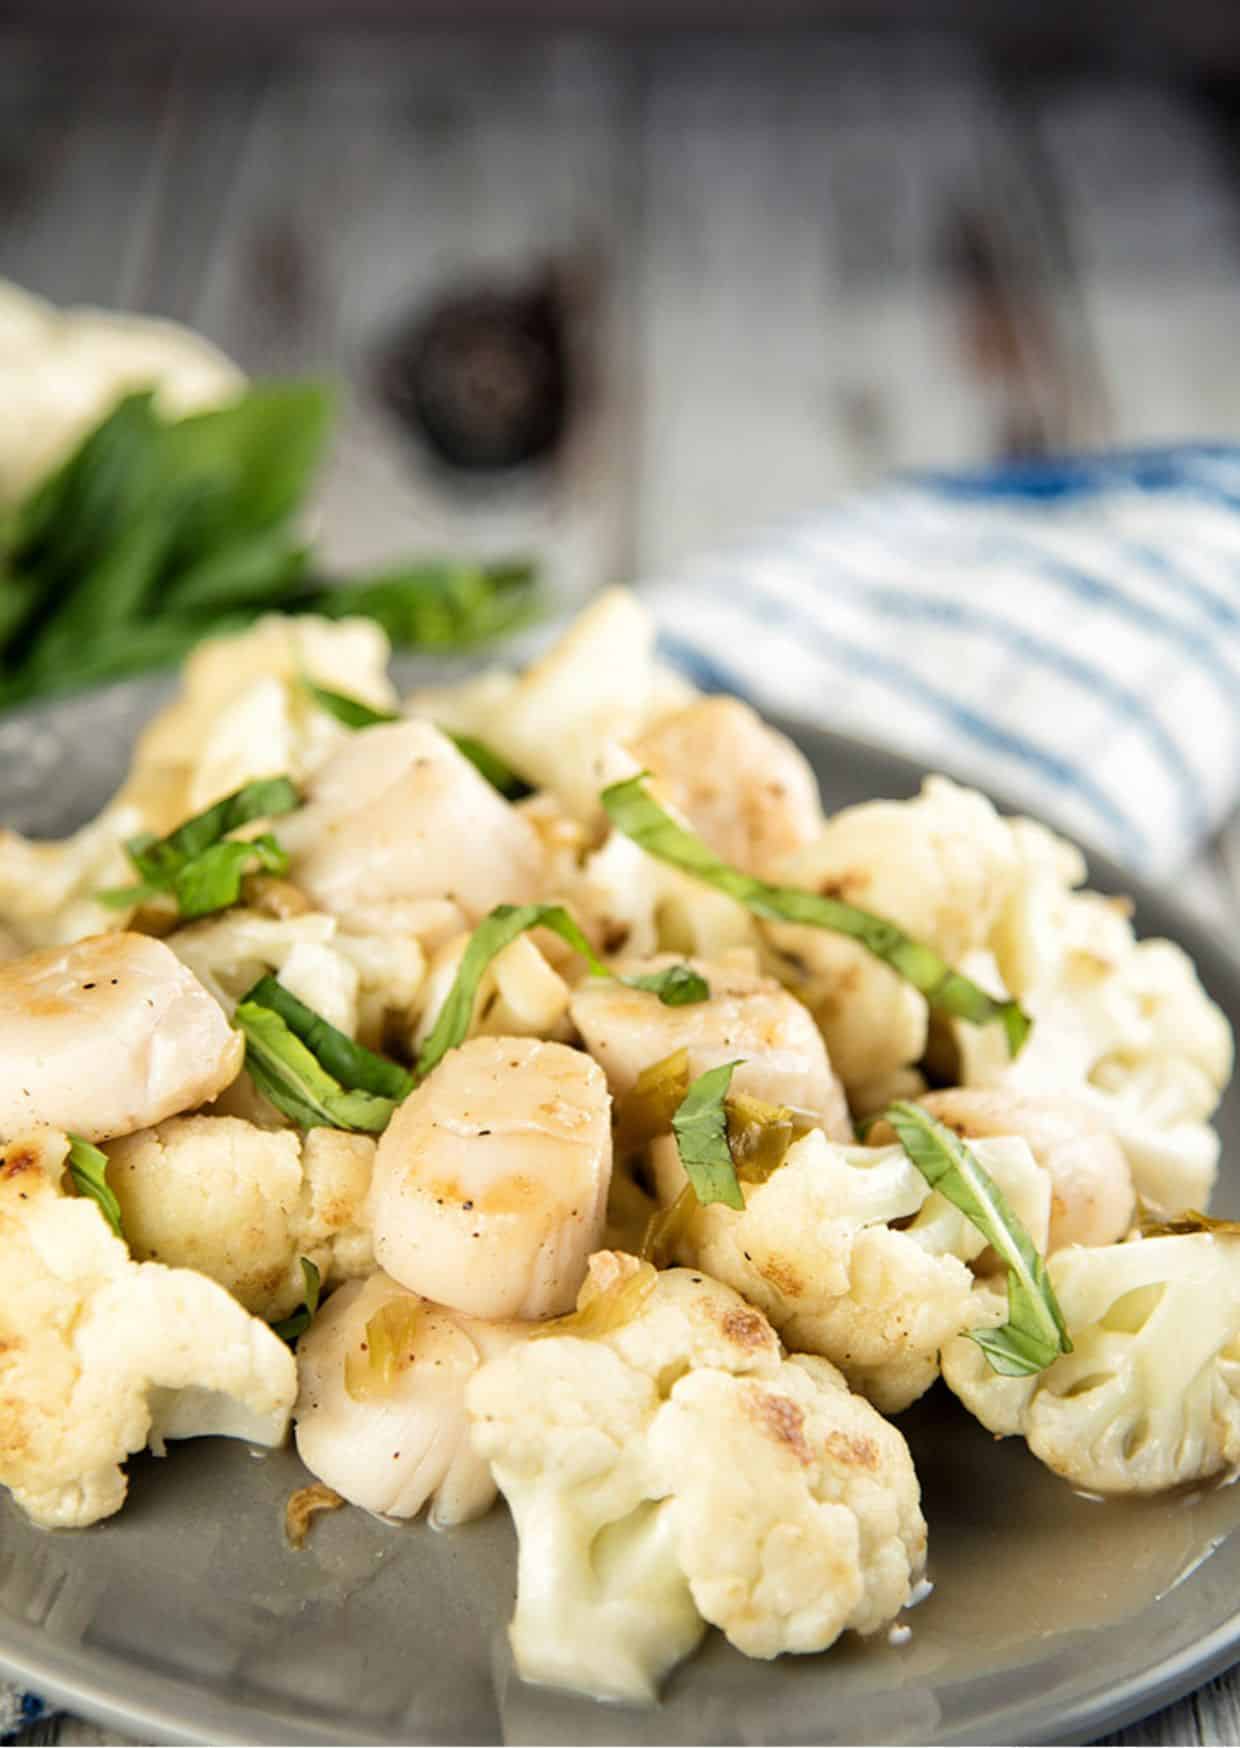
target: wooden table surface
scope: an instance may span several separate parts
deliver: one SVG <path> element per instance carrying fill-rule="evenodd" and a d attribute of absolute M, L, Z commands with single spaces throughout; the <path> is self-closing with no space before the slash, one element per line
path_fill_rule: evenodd
<path fill-rule="evenodd" d="M 344 434 L 321 499 L 328 548 L 352 562 L 428 547 L 540 551 L 563 592 L 582 596 L 606 580 L 651 576 L 767 517 L 812 506 L 898 466 L 968 463 L 1007 453 L 1240 434 L 1240 94 L 1139 81 L 1001 78 L 962 43 L 923 37 L 880 41 L 789 34 L 706 39 L 313 40 L 278 53 L 171 39 L 76 48 L 0 36 L 0 273 L 62 302 L 93 302 L 165 314 L 199 327 L 252 371 L 327 371 L 345 378 Z M 570 412 L 565 439 L 543 465 L 489 481 L 437 468 L 379 402 L 378 361 L 401 324 L 454 290 L 548 282 L 561 286 L 573 342 Z M 1240 1742 L 1240 1677 L 1230 1675 L 1111 1741 L 1131 1744 Z M 1233 921 L 1234 830 L 1201 859 L 1190 893 L 1220 924 Z M 120 1742 L 76 1719 L 34 1726 L 29 1741 Z"/>

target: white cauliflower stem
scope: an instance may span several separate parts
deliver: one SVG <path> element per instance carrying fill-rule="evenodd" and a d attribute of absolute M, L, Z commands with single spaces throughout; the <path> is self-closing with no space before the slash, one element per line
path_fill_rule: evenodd
<path fill-rule="evenodd" d="M 942 1357 L 945 1380 L 971 1411 L 998 1437 L 1022 1433 L 1035 1456 L 1078 1488 L 1102 1494 L 1151 1493 L 1209 1476 L 1240 1463 L 1240 1240 L 1206 1234 L 1149 1238 L 1106 1248 L 1072 1247 L 1053 1256 L 1048 1269 L 1073 1342 L 1073 1351 L 1033 1378 L 1005 1378 L 991 1371 L 977 1344 L 961 1338 L 948 1344 Z M 979 1291 L 988 1325 L 1002 1321 L 1005 1310 L 992 1293 Z"/>
<path fill-rule="evenodd" d="M 296 1391 L 296 1369 L 291 1353 L 266 1325 L 248 1314 L 220 1286 L 190 1271 L 132 1262 L 91 1201 L 61 1195 L 46 1172 L 46 1149 L 17 1142 L 0 1159 L 0 1333 L 0 1481 L 34 1520 L 49 1527 L 82 1527 L 118 1510 L 127 1494 L 122 1462 L 148 1443 L 158 1451 L 164 1439 L 217 1433 L 271 1446 L 283 1441 Z"/>
<path fill-rule="evenodd" d="M 467 1388 L 476 1449 L 487 1458 L 514 1515 L 520 1542 L 517 1607 L 510 1634 L 518 1667 L 526 1679 L 630 1701 L 652 1699 L 662 1676 L 694 1648 L 706 1622 L 717 1624 L 740 1649 L 755 1657 L 825 1649 L 846 1629 L 873 1632 L 902 1608 L 924 1563 L 925 1534 L 916 1479 L 904 1440 L 822 1360 L 785 1359 L 771 1326 L 736 1294 L 701 1275 L 677 1268 L 651 1279 L 633 1315 L 591 1340 L 565 1333 L 531 1341 L 483 1367 Z M 592 1285 L 631 1291 L 636 1259 L 604 1252 L 592 1259 Z"/>

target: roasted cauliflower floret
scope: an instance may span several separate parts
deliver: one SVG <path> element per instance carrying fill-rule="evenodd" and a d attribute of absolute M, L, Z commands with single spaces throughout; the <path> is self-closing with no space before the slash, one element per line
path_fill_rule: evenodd
<path fill-rule="evenodd" d="M 487 1463 L 472 1449 L 465 1403 L 466 1386 L 485 1358 L 496 1356 L 523 1337 L 522 1325 L 485 1323 L 421 1300 L 380 1272 L 335 1292 L 298 1344 L 299 1394 L 295 1410 L 297 1450 L 310 1470 L 351 1502 L 389 1517 L 415 1517 L 430 1500 L 432 1521 L 444 1528 L 484 1514 L 497 1492 Z M 395 1302 L 403 1313 L 391 1324 L 397 1350 L 384 1358 L 391 1376 L 377 1374 L 366 1332 L 376 1313 Z"/>
<path fill-rule="evenodd" d="M 483 1037 L 453 1049 L 399 1107 L 380 1140 L 375 1167 L 372 1212 L 376 1257 L 389 1274 L 415 1292 L 471 1315 L 495 1319 L 548 1317 L 571 1307 L 603 1228 L 612 1164 L 610 1101 L 602 1071 L 588 1056 L 553 1041 Z"/>
<path fill-rule="evenodd" d="M 472 923 L 500 902 L 523 903 L 536 895 L 541 869 L 541 846 L 533 829 L 434 725 L 417 720 L 373 727 L 351 734 L 311 780 L 306 807 L 281 822 L 280 840 L 293 856 L 293 877 L 323 909 L 339 914 L 399 900 L 453 899 Z"/>
<path fill-rule="evenodd" d="M 653 775 L 658 793 L 685 817 L 693 829 L 722 860 L 763 877 L 785 858 L 813 841 L 823 825 L 817 781 L 806 758 L 789 739 L 762 721 L 752 707 L 734 698 L 720 696 L 696 700 L 684 709 L 660 718 L 631 744 L 635 759 Z"/>
<path fill-rule="evenodd" d="M 919 1397 L 938 1377 L 940 1347 L 969 1324 L 976 1311 L 970 1262 L 985 1259 L 985 1242 L 957 1210 L 930 1189 L 901 1148 L 836 1147 L 815 1130 L 791 1147 L 783 1164 L 765 1183 L 742 1185 L 746 1206 L 742 1213 L 717 1203 L 696 1207 L 674 1238 L 674 1258 L 729 1284 L 765 1313 L 790 1348 L 823 1356 L 839 1367 L 851 1384 L 885 1413 L 897 1413 Z M 1046 1240 L 1050 1185 L 1022 1140 L 980 1141 L 974 1151 L 986 1170 L 994 1177 L 1040 1248 Z M 672 1141 L 655 1144 L 659 1197 L 668 1203 L 685 1182 Z"/>
<path fill-rule="evenodd" d="M 877 801 L 849 808 L 831 818 L 815 840 L 785 859 L 770 875 L 778 881 L 849 902 L 892 920 L 955 966 L 972 949 L 982 947 L 1005 902 L 1016 865 L 1005 824 L 983 795 L 931 776 L 915 801 Z M 798 990 L 821 1025 L 834 1067 L 848 1088 L 918 1062 L 926 1046 L 928 1011 L 924 998 L 859 944 L 822 930 L 799 925 L 770 924 L 769 939 L 805 979 Z"/>
<path fill-rule="evenodd" d="M 979 978 L 1013 993 L 1035 1020 L 1031 1037 L 1013 1062 L 992 1030 L 953 1026 L 961 1082 L 1039 1096 L 1068 1093 L 1088 1103 L 1124 1149 L 1139 1196 L 1167 1212 L 1206 1205 L 1217 1173 L 1218 1141 L 1208 1122 L 1232 1068 L 1232 1038 L 1226 1019 L 1202 988 L 1188 955 L 1167 940 L 1136 940 L 1124 901 L 1074 889 L 1086 876 L 1080 853 L 1034 822 L 1019 819 L 1008 826 L 1018 869 L 990 941 L 993 959 L 976 967 Z"/>
<path fill-rule="evenodd" d="M 35 1521 L 50 1527 L 83 1527 L 118 1510 L 126 1495 L 125 1458 L 148 1444 L 160 1451 L 164 1439 L 218 1434 L 270 1445 L 283 1441 L 296 1391 L 296 1364 L 283 1342 L 212 1281 L 188 1270 L 132 1261 L 91 1201 L 63 1196 L 38 1161 L 11 1147 L 0 1170 L 0 1482 Z"/>
<path fill-rule="evenodd" d="M 1102 1494 L 1152 1493 L 1216 1474 L 1240 1462 L 1240 1240 L 1203 1233 L 1145 1239 L 1103 1248 L 1071 1247 L 1049 1260 L 1051 1279 L 1072 1340 L 1074 1350 L 1034 1377 L 1008 1378 L 991 1371 L 981 1351 L 971 1340 L 953 1340 L 944 1348 L 943 1371 L 948 1385 L 987 1428 L 1000 1437 L 1021 1433 L 1036 1457 L 1079 1489 Z M 1007 1312 L 999 1296 L 979 1288 L 986 1324 L 1001 1324 Z"/>
<path fill-rule="evenodd" d="M 194 1116 L 174 1118 L 109 1145 L 108 1180 L 120 1204 L 125 1234 L 134 1257 L 198 1270 L 225 1287 L 248 1309 L 268 1319 L 285 1317 L 303 1297 L 302 1257 L 316 1264 L 325 1287 L 371 1272 L 375 1264 L 366 1208 L 376 1144 L 371 1137 L 318 1127 L 303 1133 L 260 1128 L 231 1116 Z"/>
<path fill-rule="evenodd" d="M 0 827 L 0 921 L 22 951 L 65 944 L 115 927 L 117 913 L 100 903 L 95 895 L 102 889 L 125 885 L 132 879 L 132 866 L 124 851 L 124 842 L 147 826 L 145 815 L 132 805 L 116 802 L 71 836 L 55 841 L 33 841 L 12 830 Z"/>
<path fill-rule="evenodd" d="M 832 1070 L 822 1038 L 808 1010 L 774 980 L 731 964 L 693 961 L 710 986 L 710 999 L 678 1007 L 666 1007 L 652 992 L 632 989 L 616 981 L 594 980 L 581 985 L 573 995 L 570 1014 L 587 1047 L 603 1068 L 613 1095 L 619 1099 L 629 1092 L 642 1072 L 683 1047 L 689 1054 L 689 1073 L 694 1077 L 727 1061 L 740 1060 L 732 1081 L 733 1088 L 774 1104 L 787 1105 L 820 1121 L 834 1139 L 851 1140 L 853 1132 L 842 1090 Z M 618 960 L 616 970 L 624 976 L 664 969 L 677 961 L 670 954 L 647 960 Z"/>
<path fill-rule="evenodd" d="M 737 1647 L 754 1657 L 825 1649 L 846 1629 L 873 1632 L 904 1606 L 924 1563 L 925 1535 L 914 1468 L 903 1440 L 821 1360 L 785 1359 L 768 1323 L 736 1294 L 699 1274 L 674 1269 L 656 1277 L 633 1259 L 602 1252 L 591 1264 L 595 1309 L 608 1292 L 629 1295 L 618 1321 L 591 1339 L 570 1332 L 529 1341 L 479 1370 L 466 1391 L 477 1451 L 488 1460 L 513 1513 L 519 1537 L 518 1598 L 510 1633 L 518 1668 L 527 1679 L 629 1701 L 653 1698 L 663 1674 L 694 1649 L 707 1622 L 719 1625 Z"/>
<path fill-rule="evenodd" d="M 0 1140 L 41 1125 L 72 1132 L 92 1141 L 126 1134 L 211 1099 L 236 1077 L 243 1052 L 242 1042 L 210 995 L 165 944 L 145 935 L 118 933 L 88 938 L 68 947 L 32 953 L 0 967 Z"/>

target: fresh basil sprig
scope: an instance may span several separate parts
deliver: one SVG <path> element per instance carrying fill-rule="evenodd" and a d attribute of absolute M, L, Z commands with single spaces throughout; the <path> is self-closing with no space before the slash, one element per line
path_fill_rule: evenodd
<path fill-rule="evenodd" d="M 533 787 L 515 772 L 499 754 L 478 738 L 441 727 L 441 731 L 497 791 L 513 802 L 533 793 Z M 307 687 L 317 703 L 346 727 L 358 729 L 401 721 L 399 713 L 378 710 L 359 699 L 307 681 Z"/>
<path fill-rule="evenodd" d="M 233 1019 L 246 1041 L 246 1067 L 260 1093 L 301 1128 L 326 1127 L 380 1134 L 414 1082 L 407 1070 L 354 1042 L 268 976 L 261 979 L 238 1005 Z"/>
<path fill-rule="evenodd" d="M 113 907 L 129 907 L 162 892 L 172 894 L 184 919 L 200 917 L 237 903 L 245 874 L 261 871 L 282 874 L 288 871 L 288 858 L 273 835 L 265 832 L 250 840 L 234 840 L 228 835 L 257 819 L 279 817 L 300 805 L 300 794 L 286 775 L 252 781 L 188 820 L 161 839 L 142 833 L 127 842 L 126 852 L 140 878 L 135 886 L 107 889 L 96 894 L 100 902 Z"/>
<path fill-rule="evenodd" d="M 309 1328 L 318 1309 L 321 1287 L 321 1272 L 314 1262 L 304 1256 L 299 1259 L 303 1280 L 303 1303 L 286 1318 L 272 1322 L 270 1326 L 275 1334 L 291 1346 Z"/>
<path fill-rule="evenodd" d="M 586 961 L 593 976 L 614 976 L 597 956 L 573 915 L 563 905 L 534 903 L 521 906 L 506 904 L 495 907 L 472 933 L 453 983 L 417 1059 L 415 1074 L 420 1081 L 467 1036 L 477 994 L 487 969 L 496 956 L 522 934 L 539 927 L 550 929 Z M 679 963 L 659 972 L 618 979 L 626 985 L 655 993 L 666 1006 L 680 1006 L 710 998 L 708 982 L 690 967 Z"/>
<path fill-rule="evenodd" d="M 397 644 L 456 648 L 527 623 L 538 607 L 534 574 L 529 564 L 442 560 L 419 561 L 341 582 L 319 577 L 299 519 L 332 424 L 333 396 L 314 382 L 257 382 L 217 409 L 177 419 L 163 417 L 149 391 L 125 396 L 93 427 L 66 461 L 0 518 L 0 708 L 45 693 L 61 692 L 180 659 L 208 633 L 234 632 L 271 611 L 373 617 Z"/>
<path fill-rule="evenodd" d="M 1011 1377 L 1037 1374 L 1073 1348 L 1044 1260 L 1000 1190 L 963 1140 L 920 1106 L 902 1101 L 888 1107 L 884 1114 L 910 1159 L 927 1183 L 958 1209 L 997 1252 L 1007 1269 L 1008 1322 L 997 1329 L 968 1331 L 996 1372 Z"/>
<path fill-rule="evenodd" d="M 745 1202 L 729 1143 L 726 1101 L 736 1060 L 703 1072 L 691 1084 L 671 1120 L 679 1158 L 700 1204 L 719 1202 L 736 1210 L 744 1210 Z"/>
<path fill-rule="evenodd" d="M 123 1240 L 122 1217 L 118 1200 L 106 1179 L 108 1160 L 102 1151 L 80 1137 L 70 1134 L 68 1138 L 70 1143 L 67 1165 L 73 1183 L 79 1194 L 94 1200 L 114 1233 Z"/>
<path fill-rule="evenodd" d="M 734 898 L 760 919 L 818 927 L 856 940 L 924 995 L 931 1007 L 976 1024 L 1001 1021 L 1011 1057 L 1017 1055 L 1030 1031 L 1031 1020 L 1015 1000 L 998 1000 L 948 964 L 932 949 L 912 938 L 890 920 L 843 901 L 796 888 L 772 885 L 721 861 L 700 838 L 676 822 L 645 788 L 642 774 L 604 788 L 600 800 L 614 826 L 652 856 L 682 870 Z"/>

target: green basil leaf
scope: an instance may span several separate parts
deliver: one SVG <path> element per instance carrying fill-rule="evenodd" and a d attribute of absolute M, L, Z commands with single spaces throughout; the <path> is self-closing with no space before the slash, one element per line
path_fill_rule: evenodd
<path fill-rule="evenodd" d="M 710 989 L 707 980 L 690 966 L 683 963 L 678 963 L 659 971 L 629 976 L 620 980 L 629 988 L 655 993 L 664 1006 L 674 1007 L 697 1004 L 710 998 Z"/>
<path fill-rule="evenodd" d="M 910 1159 L 927 1182 L 959 1210 L 998 1253 L 1007 1270 L 1009 1322 L 997 1330 L 967 1332 L 984 1351 L 993 1369 L 1008 1376 L 1031 1375 L 1046 1368 L 1060 1355 L 1072 1352 L 1072 1344 L 1043 1259 L 1002 1193 L 964 1141 L 919 1105 L 898 1101 L 884 1112 Z"/>
<path fill-rule="evenodd" d="M 521 906 L 499 905 L 478 925 L 471 936 L 449 993 L 416 1061 L 415 1076 L 421 1081 L 449 1051 L 461 1044 L 467 1036 L 482 979 L 494 958 L 522 934 L 539 927 L 550 929 L 585 960 L 593 975 L 606 978 L 613 975 L 601 962 L 572 914 L 562 904 L 532 904 Z M 642 977 L 619 979 L 630 987 L 652 989 L 666 1005 L 675 1006 L 709 998 L 709 984 L 686 965 Z"/>
<path fill-rule="evenodd" d="M 281 775 L 252 781 L 191 818 L 163 838 L 152 842 L 148 833 L 133 839 L 125 846 L 136 871 L 145 880 L 169 889 L 182 868 L 233 832 L 256 819 L 278 817 L 300 806 L 301 796 L 289 777 Z"/>
<path fill-rule="evenodd" d="M 738 1063 L 734 1061 L 705 1072 L 692 1082 L 672 1118 L 672 1128 L 681 1162 L 700 1204 L 719 1202 L 736 1210 L 744 1210 L 745 1202 L 728 1141 L 728 1115 L 726 1101 L 733 1072 Z"/>
<path fill-rule="evenodd" d="M 112 1230 L 120 1239 L 124 1237 L 119 1203 L 106 1178 L 108 1159 L 102 1151 L 80 1137 L 69 1134 L 70 1147 L 67 1162 L 72 1182 L 80 1195 L 89 1197 L 96 1202 Z"/>
<path fill-rule="evenodd" d="M 310 1048 L 298 1038 L 281 1015 L 257 1002 L 242 1001 L 235 1012 L 234 1021 L 245 1037 L 247 1069 L 260 1093 L 301 1128 L 327 1127 L 379 1134 L 387 1125 L 398 1101 L 359 1090 L 348 1090 L 323 1068 Z"/>
<path fill-rule="evenodd" d="M 457 647 L 506 633 L 530 621 L 539 607 L 534 568 L 524 563 L 489 565 L 467 561 L 428 561 L 392 568 L 367 579 L 309 589 L 297 602 L 298 609 L 332 617 L 367 616 L 380 623 L 396 646 Z"/>
<path fill-rule="evenodd" d="M 345 726 L 356 730 L 401 720 L 399 713 L 377 709 L 356 698 L 322 686 L 308 679 L 304 683 L 317 704 Z"/>
<path fill-rule="evenodd" d="M 722 862 L 700 838 L 674 820 L 644 787 L 643 774 L 611 785 L 602 792 L 601 800 L 614 826 L 656 859 L 679 868 L 737 900 L 759 918 L 821 928 L 856 940 L 923 994 L 931 1007 L 978 1025 L 1001 1021 L 1011 1057 L 1020 1051 L 1032 1024 L 1017 1002 L 993 998 L 927 946 L 911 938 L 893 922 L 848 903 L 796 888 L 772 885 Z"/>
<path fill-rule="evenodd" d="M 196 858 L 186 863 L 176 874 L 173 887 L 181 918 L 192 920 L 226 908 L 238 902 L 244 877 L 257 871 L 281 875 L 288 872 L 289 859 L 272 834 L 263 833 L 250 840 L 227 840 L 213 845 Z"/>
<path fill-rule="evenodd" d="M 295 1037 L 309 1049 L 324 1069 L 344 1087 L 368 1092 L 398 1102 L 413 1089 L 413 1076 L 397 1063 L 367 1049 L 336 1028 L 300 1000 L 273 976 L 266 975 L 244 995 L 243 1002 L 267 1007 L 281 1018 Z"/>
<path fill-rule="evenodd" d="M 441 729 L 462 754 L 496 790 L 508 800 L 515 801 L 534 793 L 534 787 L 511 768 L 503 758 L 490 747 L 476 737 Z"/>
<path fill-rule="evenodd" d="M 300 1257 L 300 1265 L 303 1278 L 304 1296 L 303 1304 L 286 1318 L 272 1322 L 270 1326 L 275 1334 L 290 1345 L 294 1345 L 299 1337 L 309 1328 L 318 1309 L 321 1285 L 321 1274 L 316 1264 L 305 1257 Z"/>

